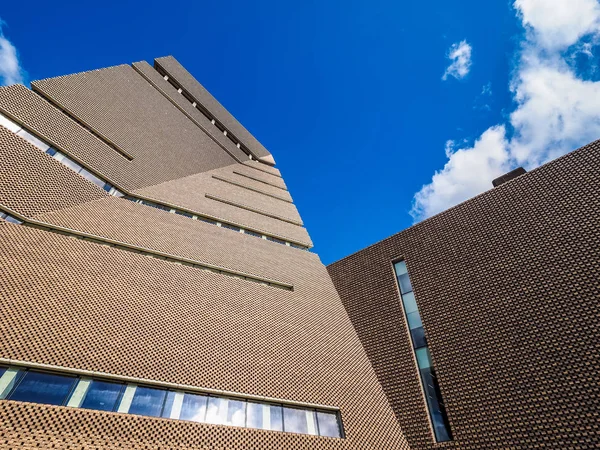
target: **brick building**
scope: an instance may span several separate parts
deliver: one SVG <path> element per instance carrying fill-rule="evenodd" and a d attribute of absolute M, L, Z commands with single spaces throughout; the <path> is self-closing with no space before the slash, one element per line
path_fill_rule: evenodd
<path fill-rule="evenodd" d="M 516 178 L 494 180 L 497 187 L 327 267 L 370 359 L 411 449 L 455 448 L 466 449 L 597 449 L 600 441 L 599 365 L 600 235 L 600 140 Z"/>
<path fill-rule="evenodd" d="M 317 255 L 307 250 L 313 245 L 271 154 L 172 57 L 156 59 L 153 66 L 143 62 L 32 82 L 32 91 L 19 85 L 0 88 L 0 442 L 0 447 L 90 448 L 307 449 L 408 449 L 406 441 L 328 274 Z"/>
<path fill-rule="evenodd" d="M 598 312 L 600 260 L 600 144 L 594 143 L 531 172 L 502 183 L 494 189 L 325 268 L 318 257 L 273 156 L 172 57 L 156 58 L 153 66 L 143 62 L 32 82 L 32 90 L 16 84 L 0 90 L 0 448 L 265 449 L 347 450 L 456 448 L 467 449 L 588 449 L 598 444 Z"/>

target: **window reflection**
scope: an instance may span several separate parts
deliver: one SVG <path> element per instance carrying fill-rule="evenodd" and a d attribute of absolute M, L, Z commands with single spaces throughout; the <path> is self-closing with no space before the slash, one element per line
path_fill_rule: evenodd
<path fill-rule="evenodd" d="M 115 411 L 117 403 L 124 388 L 123 384 L 97 380 L 93 380 L 80 407 L 84 408 L 105 411 Z"/>
<path fill-rule="evenodd" d="M 334 437 L 341 437 L 339 424 L 338 417 L 336 413 L 321 411 L 317 411 L 317 419 L 319 430 L 319 435 L 323 436 Z"/>
<path fill-rule="evenodd" d="M 284 425 L 284 430 L 287 432 L 291 432 L 303 434 L 316 434 L 316 424 L 314 411 L 287 407 L 283 407 Z"/>
<path fill-rule="evenodd" d="M 206 416 L 206 423 L 239 426 L 245 426 L 245 402 L 236 400 L 232 400 L 224 398 L 209 397 Z"/>
<path fill-rule="evenodd" d="M 261 403 L 247 402 L 247 422 L 246 426 L 250 428 L 256 428 L 277 431 L 283 431 L 283 418 L 282 407 L 278 405 L 262 404 Z"/>
<path fill-rule="evenodd" d="M 182 420 L 188 420 L 196 422 L 204 422 L 205 420 L 208 397 L 203 395 L 189 394 L 184 394 L 180 417 L 178 417 Z"/>
<path fill-rule="evenodd" d="M 163 403 L 167 392 L 164 390 L 138 386 L 136 390 L 128 412 L 134 414 L 157 417 L 161 414 Z"/>
<path fill-rule="evenodd" d="M 38 372 L 28 371 L 23 376 L 18 384 L 9 395 L 8 399 L 13 400 L 56 405 L 60 405 L 64 404 L 76 381 L 76 377 L 62 375 Z"/>
<path fill-rule="evenodd" d="M 72 408 L 82 408 L 103 411 L 110 411 L 214 424 L 335 437 L 342 437 L 341 423 L 337 412 L 298 407 L 289 407 L 277 404 L 178 391 L 84 377 L 43 372 L 15 367 L 0 366 L 0 398 L 57 405 L 65 405 Z"/>

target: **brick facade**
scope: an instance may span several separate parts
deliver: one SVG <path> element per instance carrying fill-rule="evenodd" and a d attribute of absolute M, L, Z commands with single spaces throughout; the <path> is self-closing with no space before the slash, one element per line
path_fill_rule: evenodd
<path fill-rule="evenodd" d="M 0 222 L 0 361 L 14 361 L 192 386 L 198 389 L 215 390 L 339 408 L 346 437 L 333 438 L 214 425 L 66 407 L 0 400 L 0 448 L 92 448 L 303 449 L 311 450 L 408 449 L 408 445 L 325 267 L 315 253 L 111 196 L 20 137 L 0 126 L 0 209 L 22 218 L 24 225 Z M 22 86 L 0 87 L 0 112 L 125 192 L 157 200 L 308 246 L 312 243 L 278 169 L 251 159 L 208 120 L 150 65 L 138 62 L 134 67 L 120 66 L 32 83 L 35 93 Z M 205 106 L 235 130 L 255 159 L 269 154 L 225 111 L 209 101 Z M 291 285 L 293 291 L 259 283 L 230 275 L 238 273 Z M 223 198 L 230 203 L 211 201 L 205 194 Z M 176 61 L 169 57 L 169 70 L 177 69 Z M 160 259 L 156 253 L 171 255 L 171 259 Z M 186 77 L 180 83 L 198 83 Z M 213 174 L 236 183 L 216 179 Z"/>
<path fill-rule="evenodd" d="M 333 264 L 327 268 L 403 430 L 411 449 L 455 448 L 466 449 L 593 449 L 600 443 L 599 371 L 600 229 L 600 140 L 506 183 Z M 392 262 L 400 258 L 406 261 L 454 436 L 454 442 L 434 444 L 393 270 Z"/>

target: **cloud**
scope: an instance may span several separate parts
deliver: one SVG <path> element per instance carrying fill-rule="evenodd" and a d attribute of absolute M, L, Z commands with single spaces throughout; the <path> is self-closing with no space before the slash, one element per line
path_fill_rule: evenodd
<path fill-rule="evenodd" d="M 492 98 L 493 93 L 492 86 L 491 82 L 489 82 L 483 86 L 480 94 L 475 99 L 473 108 L 477 110 L 487 111 L 491 111 L 491 107 L 490 105 Z"/>
<path fill-rule="evenodd" d="M 529 170 L 585 144 L 600 138 L 600 81 L 586 80 L 569 62 L 569 48 L 574 46 L 583 54 L 590 54 L 600 32 L 600 3 L 596 0 L 516 0 L 514 6 L 518 16 L 527 30 L 520 48 L 510 89 L 516 106 L 509 116 L 507 123 L 491 127 L 471 146 L 456 146 L 446 153 L 448 160 L 443 169 L 435 172 L 431 181 L 415 194 L 410 212 L 415 222 L 431 216 L 491 188 L 492 179 L 518 166 L 522 166 Z"/>
<path fill-rule="evenodd" d="M 469 73 L 472 63 L 471 57 L 472 53 L 472 46 L 465 40 L 454 44 L 450 47 L 447 58 L 452 61 L 446 70 L 442 78 L 443 80 L 447 80 L 448 76 L 451 76 L 457 79 L 462 79 Z"/>
<path fill-rule="evenodd" d="M 516 0 L 514 4 L 524 26 L 534 34 L 538 45 L 551 50 L 559 50 L 574 44 L 582 37 L 591 33 L 597 33 L 600 25 L 600 5 L 597 0 Z"/>
<path fill-rule="evenodd" d="M 17 83 L 24 83 L 24 71 L 21 67 L 18 57 L 17 51 L 13 44 L 3 35 L 2 28 L 4 23 L 0 18 L 0 85 L 9 85 Z"/>

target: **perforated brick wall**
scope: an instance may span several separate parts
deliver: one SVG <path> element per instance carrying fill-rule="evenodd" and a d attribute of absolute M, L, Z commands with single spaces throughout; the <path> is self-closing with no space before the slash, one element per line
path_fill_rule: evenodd
<path fill-rule="evenodd" d="M 346 438 L 342 439 L 308 436 L 0 400 L 0 448 L 265 449 L 338 450 L 409 449 L 405 438 L 329 276 L 317 255 L 111 196 L 10 132 L 0 128 L 0 207 L 5 206 L 28 218 L 137 246 L 139 253 L 23 225 L 0 222 L 0 358 L 166 382 L 340 408 Z M 146 193 L 168 202 L 311 244 L 306 228 L 223 203 L 212 205 L 205 197 L 207 191 L 270 213 L 300 219 L 294 204 L 212 178 L 216 172 L 247 187 L 290 197 L 277 169 L 254 162 L 238 163 L 156 88 L 131 68 L 119 67 L 33 83 L 77 116 L 76 122 L 24 87 L 0 88 L 0 109 L 95 171 L 131 190 Z M 147 256 L 144 251 L 160 251 L 199 262 L 293 285 L 290 291 Z M 101 133 L 134 157 L 129 161 L 77 122 Z M 253 177 L 234 175 L 233 170 Z"/>
<path fill-rule="evenodd" d="M 256 155 L 260 157 L 270 155 L 269 151 L 263 147 L 261 143 L 220 104 L 178 61 L 170 56 L 155 59 L 155 66 L 160 66 L 168 75 L 172 77 L 210 112 L 245 145 Z"/>
<path fill-rule="evenodd" d="M 101 198 L 108 197 L 107 193 L 60 163 L 31 144 L 0 125 L 0 204 L 15 210 L 23 215 L 32 216 L 46 212 L 56 210 Z"/>
<path fill-rule="evenodd" d="M 250 191 L 213 178 L 213 175 L 221 176 L 235 181 L 245 186 L 263 190 L 270 193 L 286 193 L 282 189 L 241 176 L 233 172 L 247 173 L 256 178 L 264 179 L 270 182 L 279 178 L 240 164 L 236 164 L 204 173 L 198 174 L 137 190 L 133 192 L 157 200 L 168 201 L 179 206 L 241 224 L 251 228 L 293 240 L 311 246 L 311 241 L 307 231 L 304 227 L 240 207 L 244 205 L 295 221 L 301 219 L 294 205 L 275 198 Z M 231 201 L 234 205 L 207 198 L 206 194 L 222 199 Z"/>
<path fill-rule="evenodd" d="M 139 173 L 136 187 L 147 186 L 232 164 L 237 162 L 137 72 L 130 66 L 122 65 L 109 68 L 32 82 L 33 88 L 69 112 L 132 156 L 132 170 Z"/>
<path fill-rule="evenodd" d="M 454 448 L 469 449 L 593 449 L 600 443 L 599 379 L 600 221 L 600 141 L 597 141 L 348 257 L 327 267 L 412 449 Z M 452 443 L 434 445 L 391 263 L 399 257 L 406 261 L 455 439 Z"/>

